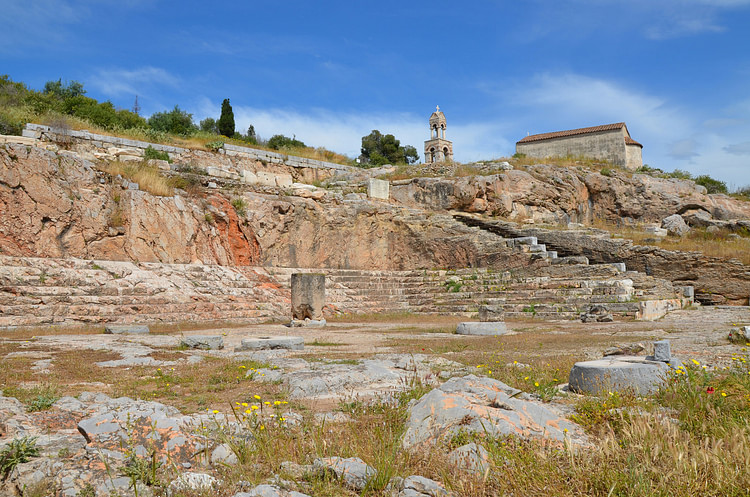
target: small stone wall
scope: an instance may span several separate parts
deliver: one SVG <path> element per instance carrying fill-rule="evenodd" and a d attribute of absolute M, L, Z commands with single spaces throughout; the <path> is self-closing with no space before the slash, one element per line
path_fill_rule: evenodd
<path fill-rule="evenodd" d="M 310 182 L 332 176 L 336 171 L 350 171 L 353 167 L 344 165 L 229 144 L 224 144 L 217 152 L 217 165 L 205 167 L 206 173 L 210 176 L 241 181 L 250 184 L 260 184 L 269 186 L 288 187 L 297 179 Z M 28 123 L 23 131 L 23 137 L 36 140 L 44 140 L 56 142 L 69 141 L 79 144 L 86 144 L 102 151 L 91 158 L 116 158 L 120 160 L 140 160 L 148 147 L 168 154 L 173 161 L 191 162 L 198 151 L 185 148 L 93 133 L 86 131 L 68 130 L 64 131 L 48 126 Z M 244 167 L 248 161 L 261 163 L 264 167 L 268 165 L 268 171 L 257 171 L 257 167 Z M 280 169 L 287 169 L 288 174 L 280 173 Z M 287 168 L 295 168 L 291 172 Z"/>

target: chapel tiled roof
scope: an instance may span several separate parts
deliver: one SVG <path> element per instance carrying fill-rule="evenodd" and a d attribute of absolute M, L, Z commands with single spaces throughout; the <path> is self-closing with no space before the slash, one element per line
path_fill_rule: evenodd
<path fill-rule="evenodd" d="M 624 127 L 627 129 L 624 122 L 616 123 L 584 128 L 553 132 L 538 134 L 527 136 L 516 143 L 526 143 L 556 138 L 572 136 L 620 129 Z M 631 139 L 634 144 L 640 145 L 640 144 Z M 627 136 L 626 143 L 628 138 Z"/>
<path fill-rule="evenodd" d="M 640 143 L 634 140 L 629 136 L 626 136 L 625 139 L 625 143 L 629 145 L 635 145 L 640 147 L 643 148 L 643 145 Z"/>

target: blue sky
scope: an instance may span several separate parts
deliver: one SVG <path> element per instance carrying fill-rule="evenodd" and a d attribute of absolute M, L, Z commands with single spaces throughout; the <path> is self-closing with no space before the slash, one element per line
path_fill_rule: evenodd
<path fill-rule="evenodd" d="M 240 130 L 252 123 L 263 138 L 281 133 L 355 157 L 359 152 L 360 138 L 376 128 L 420 149 L 429 135 L 427 119 L 437 104 L 445 113 L 457 160 L 465 162 L 511 155 L 517 139 L 536 133 L 625 121 L 634 139 L 644 144 L 644 163 L 670 171 L 676 168 L 720 178 L 733 187 L 750 185 L 750 0 L 584 0 L 462 1 L 284 1 L 226 2 L 115 0 L 0 0 L 4 21 L 0 36 L 0 71 L 39 90 L 46 81 L 59 78 L 84 82 L 89 95 L 131 109 L 136 93 L 144 115 L 179 106 L 194 114 L 196 122 L 207 116 L 218 117 L 222 99 L 230 98 Z"/>

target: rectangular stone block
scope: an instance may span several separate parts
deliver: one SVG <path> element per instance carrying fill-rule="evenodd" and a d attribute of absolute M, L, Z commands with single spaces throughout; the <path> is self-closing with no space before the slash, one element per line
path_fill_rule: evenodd
<path fill-rule="evenodd" d="M 390 186 L 388 181 L 370 178 L 367 184 L 367 193 L 369 198 L 375 198 L 384 200 L 388 200 L 390 196 L 389 187 Z"/>
<path fill-rule="evenodd" d="M 105 334 L 149 334 L 150 332 L 148 325 L 105 325 Z"/>
<path fill-rule="evenodd" d="M 291 286 L 292 320 L 302 320 L 306 319 L 315 320 L 323 320 L 323 315 L 322 310 L 325 303 L 325 274 L 301 273 L 294 273 L 291 277 Z"/>
<path fill-rule="evenodd" d="M 654 348 L 654 360 L 661 362 L 671 362 L 671 349 L 669 340 L 662 340 L 653 342 Z"/>

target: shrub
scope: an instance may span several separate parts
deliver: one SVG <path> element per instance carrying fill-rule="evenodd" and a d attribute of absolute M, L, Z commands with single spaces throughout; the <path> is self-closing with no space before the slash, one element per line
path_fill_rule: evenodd
<path fill-rule="evenodd" d="M 611 170 L 607 168 L 604 168 L 600 170 L 600 174 L 607 177 L 611 177 L 612 176 L 612 172 Z"/>
<path fill-rule="evenodd" d="M 302 148 L 306 146 L 303 142 L 298 140 L 295 138 L 290 138 L 283 135 L 278 134 L 273 136 L 268 140 L 267 145 L 270 148 L 275 150 L 288 149 L 298 148 Z"/>
<path fill-rule="evenodd" d="M 209 142 L 208 142 L 204 145 L 207 149 L 215 152 L 222 148 L 224 146 L 224 142 L 220 140 Z"/>
<path fill-rule="evenodd" d="M 150 144 L 145 150 L 144 154 L 144 158 L 147 160 L 152 159 L 169 161 L 171 164 L 172 160 L 170 158 L 168 153 L 164 151 L 155 150 Z"/>
<path fill-rule="evenodd" d="M 729 193 L 725 182 L 720 181 L 710 177 L 709 175 L 701 175 L 695 178 L 695 183 L 703 186 L 707 189 L 707 193 L 711 194 L 718 193 Z"/>
<path fill-rule="evenodd" d="M 159 112 L 155 113 L 148 119 L 149 126 L 154 130 L 186 136 L 198 130 L 192 120 L 192 114 L 182 110 L 176 105 L 172 111 Z"/>
<path fill-rule="evenodd" d="M 215 134 L 219 134 L 219 129 L 216 121 L 213 117 L 208 117 L 207 119 L 201 120 L 199 124 L 200 130 L 208 133 Z"/>
<path fill-rule="evenodd" d="M 232 199 L 231 204 L 234 208 L 237 213 L 239 217 L 244 217 L 246 213 L 247 203 L 244 199 L 240 197 L 235 197 L 237 198 Z"/>
<path fill-rule="evenodd" d="M 673 178 L 689 180 L 692 179 L 692 175 L 690 172 L 678 169 L 676 169 L 672 172 L 667 174 L 667 176 Z"/>

